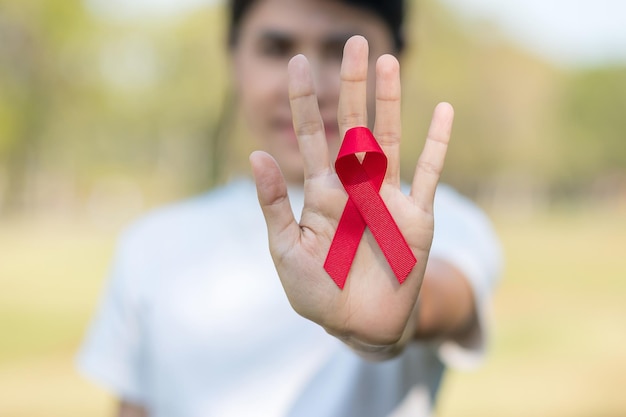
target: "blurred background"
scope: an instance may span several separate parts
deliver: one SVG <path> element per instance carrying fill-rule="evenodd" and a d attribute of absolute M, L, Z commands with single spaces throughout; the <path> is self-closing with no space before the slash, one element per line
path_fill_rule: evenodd
<path fill-rule="evenodd" d="M 472 372 L 451 372 L 443 383 L 438 416 L 626 416 L 623 376 L 626 372 L 626 102 L 626 3 L 620 0 L 523 0 L 409 0 L 412 25 L 407 32 L 411 46 L 403 64 L 405 136 L 403 146 L 405 178 L 410 176 L 435 103 L 445 100 L 455 105 L 457 117 L 444 179 L 472 198 L 490 214 L 503 241 L 507 269 L 495 298 L 491 352 L 484 367 Z M 233 116 L 224 46 L 225 12 L 220 2 L 159 0 L 0 0 L 0 416 L 108 416 L 114 408 L 110 395 L 76 374 L 73 358 L 97 302 L 117 235 L 129 222 L 154 207 L 202 192 L 245 169 L 249 150 Z"/>

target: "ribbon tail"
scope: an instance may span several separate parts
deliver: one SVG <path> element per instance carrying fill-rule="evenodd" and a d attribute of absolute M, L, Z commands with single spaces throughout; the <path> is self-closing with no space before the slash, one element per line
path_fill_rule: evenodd
<path fill-rule="evenodd" d="M 365 222 L 369 228 L 387 260 L 399 283 L 403 283 L 412 270 L 417 261 L 413 253 L 379 194 L 370 182 L 363 182 L 350 185 L 348 193 Z"/>
<path fill-rule="evenodd" d="M 341 217 L 324 264 L 324 268 L 340 289 L 343 289 L 351 267 L 352 261 L 355 255 L 366 225 L 354 203 L 349 198 Z"/>

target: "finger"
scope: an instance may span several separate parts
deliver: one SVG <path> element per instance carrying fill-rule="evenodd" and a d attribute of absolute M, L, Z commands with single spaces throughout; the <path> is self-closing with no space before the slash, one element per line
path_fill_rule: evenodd
<path fill-rule="evenodd" d="M 277 248 L 279 253 L 284 253 L 284 248 L 280 249 L 276 246 L 279 241 L 287 247 L 293 246 L 299 237 L 299 227 L 294 217 L 287 194 L 287 186 L 276 162 L 269 154 L 261 151 L 254 151 L 249 158 L 257 190 L 258 199 L 266 222 L 271 249 L 273 254 Z"/>
<path fill-rule="evenodd" d="M 412 187 L 412 195 L 416 205 L 425 211 L 431 212 L 436 189 L 443 167 L 451 132 L 454 115 L 454 111 L 451 105 L 447 103 L 439 103 L 434 111 L 426 142 L 418 161 Z"/>
<path fill-rule="evenodd" d="M 343 139 L 345 132 L 349 129 L 356 126 L 367 126 L 367 105 L 366 101 L 367 85 L 368 59 L 368 44 L 366 39 L 361 36 L 352 36 L 345 44 L 344 51 L 340 73 L 340 90 L 338 110 L 338 122 L 340 134 Z"/>
<path fill-rule="evenodd" d="M 291 59 L 288 65 L 289 85 L 289 96 L 295 133 L 298 139 L 299 148 L 303 161 L 303 166 L 305 179 L 317 176 L 330 170 L 330 165 L 328 153 L 328 148 L 325 136 L 323 122 L 319 109 L 317 98 L 308 60 L 302 55 L 297 55 Z"/>
<path fill-rule="evenodd" d="M 401 97 L 400 74 L 400 67 L 396 58 L 391 55 L 383 55 L 378 59 L 376 67 L 376 117 L 374 129 L 374 135 L 388 159 L 388 165 L 385 178 L 388 183 L 399 187 L 400 182 L 399 177 L 399 168 L 401 129 Z"/>

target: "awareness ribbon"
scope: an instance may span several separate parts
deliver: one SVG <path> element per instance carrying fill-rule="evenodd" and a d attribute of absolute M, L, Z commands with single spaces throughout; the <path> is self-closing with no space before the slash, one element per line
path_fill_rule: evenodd
<path fill-rule="evenodd" d="M 399 283 L 403 283 L 417 261 L 386 206 L 379 193 L 387 167 L 387 159 L 370 130 L 365 127 L 354 127 L 346 132 L 345 136 L 335 163 L 336 172 L 348 195 L 348 199 L 340 220 L 324 264 L 324 268 L 339 288 L 343 289 L 354 257 L 366 226 L 369 228 L 387 260 Z M 356 153 L 366 153 L 361 163 L 357 157 Z"/>

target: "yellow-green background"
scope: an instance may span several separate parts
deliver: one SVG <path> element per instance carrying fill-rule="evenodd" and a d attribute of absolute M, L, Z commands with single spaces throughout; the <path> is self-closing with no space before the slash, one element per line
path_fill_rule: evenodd
<path fill-rule="evenodd" d="M 220 128 L 221 110 L 228 101 L 223 45 L 224 16 L 220 8 L 200 10 L 191 15 L 143 20 L 107 20 L 85 12 L 81 0 L 0 0 L 0 193 L 0 417 L 110 416 L 114 402 L 105 392 L 76 374 L 72 360 L 98 300 L 116 238 L 125 225 L 150 208 L 205 190 L 225 177 L 229 166 L 245 171 L 245 156 L 252 146 L 238 129 L 236 116 Z M 403 62 L 405 135 L 403 146 L 404 177 L 409 178 L 433 104 L 443 99 L 454 103 L 457 117 L 444 179 L 475 199 L 492 216 L 505 250 L 505 273 L 494 299 L 492 342 L 485 366 L 471 373 L 451 372 L 444 381 L 438 409 L 439 416 L 491 416 L 618 417 L 626 415 L 626 395 L 622 394 L 626 371 L 626 133 L 626 65 L 563 68 L 506 41 L 493 26 L 462 21 L 431 0 L 423 0 L 412 10 L 418 23 L 408 33 L 414 45 Z"/>

